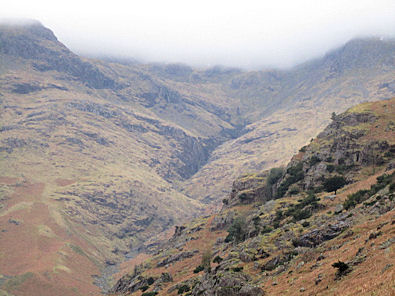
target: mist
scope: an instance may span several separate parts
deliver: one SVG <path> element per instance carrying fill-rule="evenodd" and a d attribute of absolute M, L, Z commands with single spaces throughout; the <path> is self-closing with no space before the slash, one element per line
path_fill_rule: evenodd
<path fill-rule="evenodd" d="M 203 0 L 197 1 L 173 0 L 159 1 L 155 0 L 135 1 L 48 1 L 40 0 L 34 1 L 2 0 L 1 18 L 23 18 L 36 19 L 55 33 L 59 40 L 76 53 L 87 56 L 107 56 L 125 58 L 135 58 L 144 62 L 184 63 L 195 66 L 205 67 L 219 64 L 227 66 L 255 69 L 266 67 L 286 68 L 323 55 L 330 50 L 343 44 L 354 37 L 377 36 L 386 38 L 395 37 L 395 1 L 387 0 L 331 1 L 311 0 L 289 1 L 282 0 L 270 1 L 211 1 Z"/>

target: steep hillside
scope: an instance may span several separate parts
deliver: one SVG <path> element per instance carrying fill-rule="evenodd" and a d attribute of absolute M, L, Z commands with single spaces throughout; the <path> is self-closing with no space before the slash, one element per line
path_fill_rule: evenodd
<path fill-rule="evenodd" d="M 285 168 L 276 168 L 256 174 L 243 176 L 234 182 L 231 194 L 223 202 L 223 209 L 217 214 L 196 220 L 192 223 L 177 227 L 172 238 L 154 252 L 148 260 L 129 266 L 130 273 L 122 277 L 113 288 L 114 294 L 139 295 L 299 295 L 392 295 L 395 291 L 394 265 L 395 183 L 395 99 L 356 106 L 339 115 L 333 117 L 333 122 L 308 145 L 301 148 Z"/>
<path fill-rule="evenodd" d="M 226 83 L 227 93 L 234 97 L 240 97 L 240 109 L 247 123 L 241 136 L 235 139 L 225 142 L 212 153 L 208 163 L 191 178 L 184 182 L 183 187 L 185 193 L 193 198 L 203 200 L 221 200 L 230 192 L 224 188 L 229 188 L 235 178 L 242 174 L 263 169 L 286 164 L 299 147 L 303 146 L 329 123 L 332 112 L 341 113 L 351 106 L 373 99 L 385 99 L 393 97 L 395 93 L 394 75 L 395 71 L 395 42 L 376 39 L 357 39 L 349 42 L 341 48 L 331 52 L 322 58 L 295 68 L 290 71 L 247 72 L 234 77 Z M 204 188 L 198 184 L 205 184 Z"/>
<path fill-rule="evenodd" d="M 49 29 L 35 22 L 24 25 L 0 25 L 0 236 L 0 290 L 11 295 L 89 295 L 109 287 L 107 279 L 124 259 L 152 246 L 156 236 L 187 220 L 213 210 L 226 195 L 233 179 L 241 174 L 284 163 L 328 122 L 332 111 L 339 112 L 358 102 L 391 97 L 394 92 L 394 42 L 373 39 L 353 41 L 323 58 L 288 71 L 266 71 L 250 72 L 220 67 L 196 69 L 183 65 L 142 64 L 113 60 L 96 60 L 83 58 L 69 51 Z"/>

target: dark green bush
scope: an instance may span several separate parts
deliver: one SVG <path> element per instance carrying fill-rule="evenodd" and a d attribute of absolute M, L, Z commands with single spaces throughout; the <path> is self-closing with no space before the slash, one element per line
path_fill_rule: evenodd
<path fill-rule="evenodd" d="M 186 292 L 190 291 L 190 287 L 187 285 L 183 285 L 181 286 L 180 286 L 178 290 L 178 294 L 182 294 Z"/>
<path fill-rule="evenodd" d="M 335 170 L 335 166 L 330 164 L 328 165 L 327 166 L 327 171 L 331 173 Z"/>
<path fill-rule="evenodd" d="M 310 162 L 310 166 L 312 166 L 316 165 L 316 164 L 321 162 L 321 160 L 318 156 L 314 155 L 310 158 L 309 164 Z"/>
<path fill-rule="evenodd" d="M 238 197 L 242 202 L 248 199 L 248 195 L 246 193 L 242 193 L 238 195 Z"/>
<path fill-rule="evenodd" d="M 198 273 L 204 270 L 204 266 L 200 265 L 196 267 L 193 271 L 194 273 Z"/>
<path fill-rule="evenodd" d="M 339 261 L 337 262 L 332 264 L 332 268 L 333 267 L 338 269 L 337 273 L 340 275 L 342 275 L 346 273 L 349 269 L 350 268 L 349 265 L 341 261 Z"/>
<path fill-rule="evenodd" d="M 213 263 L 218 263 L 218 264 L 222 262 L 223 261 L 223 257 L 222 259 L 218 254 L 213 260 Z"/>
<path fill-rule="evenodd" d="M 243 270 L 243 267 L 234 267 L 230 269 L 234 272 L 239 272 Z"/>
<path fill-rule="evenodd" d="M 299 163 L 292 167 L 288 168 L 287 172 L 288 174 L 287 178 L 281 182 L 277 192 L 277 198 L 283 197 L 288 190 L 291 185 L 303 179 L 304 177 L 303 167 L 303 163 L 299 161 Z"/>
<path fill-rule="evenodd" d="M 145 292 L 149 287 L 150 286 L 146 285 L 139 288 L 142 292 Z"/>
<path fill-rule="evenodd" d="M 228 231 L 229 235 L 225 238 L 225 242 L 235 241 L 236 242 L 240 242 L 244 240 L 246 235 L 246 223 L 244 218 L 242 217 L 237 217 L 233 222 L 231 226 L 229 227 Z"/>
<path fill-rule="evenodd" d="M 358 204 L 367 199 L 366 197 L 369 190 L 360 190 L 348 196 L 346 200 L 343 204 L 344 208 L 347 210 L 354 207 Z"/>
<path fill-rule="evenodd" d="M 154 296 L 158 294 L 158 292 L 146 292 L 141 295 L 143 296 Z"/>
<path fill-rule="evenodd" d="M 337 190 L 341 188 L 347 184 L 347 183 L 346 179 L 342 176 L 334 176 L 325 180 L 323 184 L 324 189 L 328 192 L 330 192 L 334 191 L 336 195 Z"/>
<path fill-rule="evenodd" d="M 156 280 L 152 277 L 149 277 L 147 280 L 148 285 L 152 285 L 155 281 Z"/>
<path fill-rule="evenodd" d="M 261 234 L 269 233 L 274 230 L 273 229 L 273 228 L 267 225 L 264 225 L 262 231 L 261 229 Z"/>
<path fill-rule="evenodd" d="M 268 185 L 272 185 L 276 183 L 282 176 L 284 172 L 284 169 L 282 168 L 272 168 L 269 172 L 269 174 L 266 180 L 266 182 Z"/>
<path fill-rule="evenodd" d="M 356 205 L 361 203 L 387 186 L 390 185 L 390 192 L 391 190 L 393 191 L 395 187 L 394 182 L 395 173 L 394 173 L 390 175 L 384 174 L 378 177 L 377 178 L 377 183 L 372 185 L 370 189 L 371 190 L 360 190 L 356 192 L 353 194 L 349 195 L 343 205 L 345 209 L 349 209 L 355 207 Z M 373 202 L 371 203 L 365 203 L 366 207 L 367 206 L 374 204 Z"/>
<path fill-rule="evenodd" d="M 320 200 L 313 194 L 309 194 L 308 196 L 303 199 L 298 201 L 298 203 L 290 206 L 285 213 L 285 216 L 292 216 L 295 222 L 300 220 L 309 218 L 312 214 L 312 210 L 317 209 L 319 206 L 318 201 Z"/>

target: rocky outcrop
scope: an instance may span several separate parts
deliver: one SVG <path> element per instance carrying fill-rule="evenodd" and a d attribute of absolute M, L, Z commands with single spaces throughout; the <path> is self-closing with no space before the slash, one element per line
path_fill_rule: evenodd
<path fill-rule="evenodd" d="M 184 259 L 193 257 L 194 255 L 198 253 L 198 250 L 193 250 L 195 251 L 188 251 L 175 254 L 169 257 L 167 257 L 161 261 L 157 263 L 157 267 L 162 267 L 173 263 Z"/>
<path fill-rule="evenodd" d="M 293 245 L 296 247 L 308 247 L 312 248 L 317 246 L 326 241 L 334 238 L 339 235 L 346 229 L 350 226 L 350 223 L 344 221 L 340 221 L 333 224 L 327 224 L 322 227 L 318 229 L 314 229 L 308 233 L 304 234 L 298 238 L 293 240 Z"/>
<path fill-rule="evenodd" d="M 248 296 L 261 296 L 265 295 L 264 291 L 259 287 L 254 286 L 249 283 L 251 280 L 247 275 L 241 272 L 228 272 L 223 274 L 205 274 L 201 280 L 194 288 L 192 291 L 192 295 L 213 296 L 241 296 L 239 295 Z"/>

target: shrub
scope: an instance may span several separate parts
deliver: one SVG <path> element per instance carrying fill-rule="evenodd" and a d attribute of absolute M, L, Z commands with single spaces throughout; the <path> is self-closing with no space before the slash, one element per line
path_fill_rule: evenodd
<path fill-rule="evenodd" d="M 223 261 L 223 257 L 222 259 L 218 254 L 213 260 L 213 263 L 218 263 L 218 264 L 222 262 Z"/>
<path fill-rule="evenodd" d="M 146 292 L 141 295 L 143 296 L 154 296 L 158 294 L 158 292 Z"/>
<path fill-rule="evenodd" d="M 277 193 L 277 197 L 279 198 L 284 196 L 284 195 L 288 190 L 291 185 L 296 183 L 304 178 L 303 166 L 303 162 L 300 162 L 294 166 L 290 167 L 287 171 L 288 175 L 286 179 L 282 181 L 278 189 Z"/>
<path fill-rule="evenodd" d="M 204 267 L 201 265 L 197 266 L 193 271 L 194 273 L 198 273 L 204 270 Z"/>
<path fill-rule="evenodd" d="M 284 169 L 282 168 L 272 168 L 269 172 L 269 174 L 266 180 L 267 185 L 271 186 L 272 185 L 276 183 L 282 176 L 284 172 Z"/>
<path fill-rule="evenodd" d="M 343 204 L 344 208 L 347 210 L 354 207 L 358 204 L 367 199 L 366 196 L 369 191 L 370 190 L 360 190 L 348 196 L 344 203 Z"/>
<path fill-rule="evenodd" d="M 183 285 L 179 287 L 178 290 L 178 294 L 182 294 L 186 292 L 190 291 L 190 287 L 187 285 Z"/>
<path fill-rule="evenodd" d="M 241 199 L 239 200 L 243 202 L 247 200 L 248 199 L 248 195 L 246 193 L 242 193 L 238 195 L 238 198 Z"/>
<path fill-rule="evenodd" d="M 269 233 L 274 230 L 273 229 L 273 228 L 267 225 L 264 225 L 262 231 L 261 229 L 261 234 Z"/>
<path fill-rule="evenodd" d="M 338 269 L 337 273 L 339 276 L 343 275 L 347 273 L 350 267 L 349 266 L 349 265 L 339 260 L 338 262 L 332 264 L 332 268 L 333 267 Z"/>
<path fill-rule="evenodd" d="M 273 197 L 272 186 L 275 184 L 280 180 L 284 173 L 284 169 L 282 168 L 272 168 L 269 172 L 269 173 L 266 180 L 266 195 L 271 198 Z"/>
<path fill-rule="evenodd" d="M 139 288 L 142 292 L 145 292 L 149 287 L 150 286 L 146 285 Z"/>
<path fill-rule="evenodd" d="M 327 171 L 331 173 L 335 170 L 335 166 L 330 164 L 328 165 L 327 166 Z"/>
<path fill-rule="evenodd" d="M 346 179 L 342 176 L 334 176 L 325 180 L 323 184 L 324 189 L 328 192 L 330 192 L 334 191 L 336 195 L 337 190 L 341 188 L 347 184 Z"/>
<path fill-rule="evenodd" d="M 321 162 L 321 160 L 318 156 L 314 155 L 310 158 L 309 164 L 310 162 L 310 166 L 314 166 L 316 164 Z"/>
<path fill-rule="evenodd" d="M 286 216 L 292 216 L 295 222 L 300 220 L 309 218 L 312 214 L 312 210 L 316 209 L 319 205 L 318 203 L 319 199 L 313 194 L 309 194 L 308 196 L 303 199 L 298 201 L 298 203 L 290 206 L 285 213 Z"/>
<path fill-rule="evenodd" d="M 378 177 L 377 178 L 377 183 L 372 185 L 370 189 L 371 190 L 360 190 L 356 192 L 353 194 L 349 195 L 343 205 L 345 209 L 349 209 L 354 207 L 358 204 L 361 203 L 366 200 L 371 196 L 375 194 L 387 186 L 390 185 L 390 192 L 391 190 L 393 191 L 395 187 L 394 182 L 395 173 L 394 173 L 390 175 L 384 174 Z M 370 202 L 365 205 L 370 205 Z"/>
<path fill-rule="evenodd" d="M 246 223 L 244 218 L 242 217 L 237 217 L 233 222 L 231 226 L 229 227 L 228 231 L 229 235 L 225 238 L 225 242 L 229 242 L 233 240 L 236 242 L 240 242 L 244 240 L 246 235 Z"/>
<path fill-rule="evenodd" d="M 299 187 L 295 184 L 291 186 L 289 190 L 289 194 L 291 195 L 295 195 L 299 193 L 300 192 Z"/>
<path fill-rule="evenodd" d="M 153 277 L 149 277 L 147 280 L 148 285 L 152 285 L 155 281 Z"/>
<path fill-rule="evenodd" d="M 243 270 L 243 267 L 234 267 L 230 269 L 234 272 L 239 272 Z"/>

